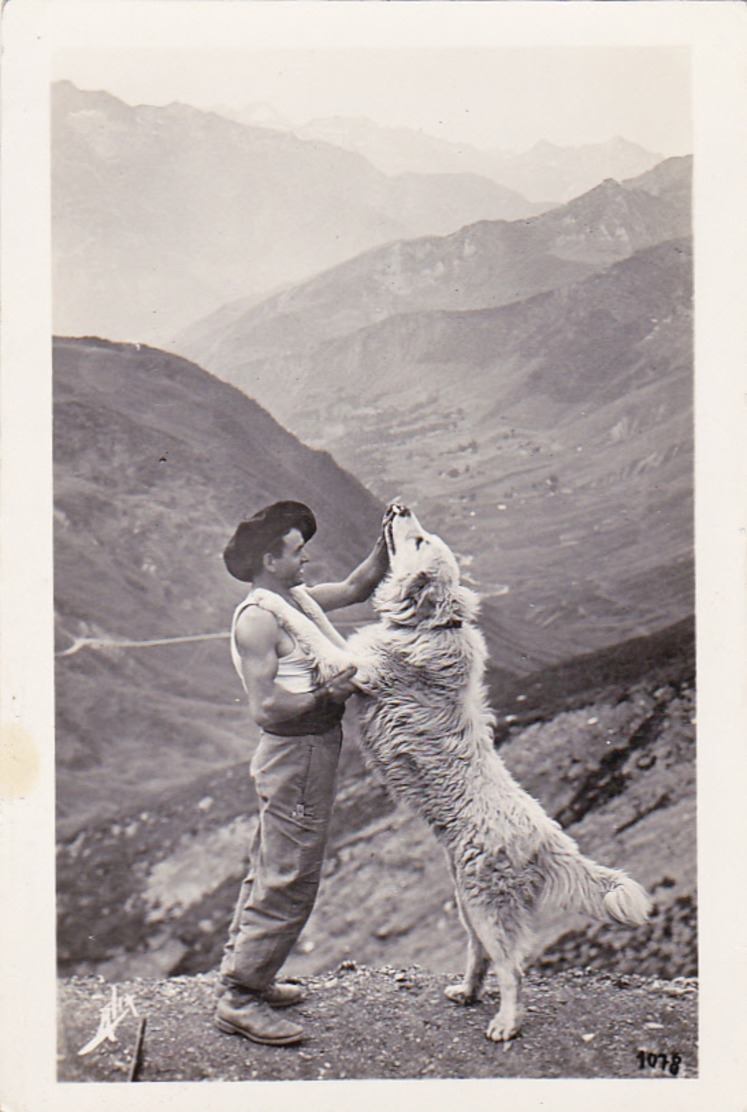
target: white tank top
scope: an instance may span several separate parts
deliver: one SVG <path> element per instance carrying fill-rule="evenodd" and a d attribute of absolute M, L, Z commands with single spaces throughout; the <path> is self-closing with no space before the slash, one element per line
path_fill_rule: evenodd
<path fill-rule="evenodd" d="M 301 694 L 309 693 L 313 690 L 312 673 L 312 664 L 295 643 L 291 652 L 279 658 L 276 682 L 289 692 Z"/>
<path fill-rule="evenodd" d="M 245 688 L 241 659 L 236 642 L 236 627 L 238 619 L 249 605 L 259 605 L 273 613 L 294 644 L 291 652 L 279 658 L 276 682 L 290 692 L 300 694 L 312 691 L 321 678 L 327 678 L 351 663 L 351 657 L 344 652 L 345 642 L 330 623 L 324 613 L 303 588 L 294 588 L 293 593 L 296 600 L 304 609 L 299 613 L 273 592 L 252 590 L 234 612 L 231 633 L 231 652 L 235 667 Z M 299 637 L 304 644 L 306 652 L 299 642 Z"/>

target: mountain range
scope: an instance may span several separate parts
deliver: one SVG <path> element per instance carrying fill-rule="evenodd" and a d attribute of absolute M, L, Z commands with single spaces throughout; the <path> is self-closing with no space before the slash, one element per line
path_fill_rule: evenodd
<path fill-rule="evenodd" d="M 482 222 L 445 237 L 433 237 L 381 247 L 254 307 L 231 306 L 187 331 L 177 340 L 181 350 L 258 399 L 306 442 L 324 447 L 384 500 L 398 493 L 416 503 L 428 527 L 441 529 L 488 600 L 485 613 L 499 640 L 511 648 L 511 665 L 522 671 L 653 630 L 685 617 L 692 609 L 692 279 L 688 159 L 673 159 L 632 181 L 604 183 L 565 206 L 517 223 Z"/>
<path fill-rule="evenodd" d="M 515 221 L 482 221 L 446 236 L 434 236 L 396 242 L 366 253 L 256 305 L 254 300 L 233 302 L 183 331 L 176 339 L 176 347 L 259 400 L 282 418 L 292 413 L 304 353 L 317 344 L 396 315 L 417 311 L 485 309 L 510 304 L 577 281 L 643 248 L 691 232 L 689 188 L 691 160 L 667 160 L 650 173 L 622 184 L 609 180 L 569 204 L 530 219 Z M 291 381 L 271 365 L 279 356 L 287 356 L 294 367 Z"/>
<path fill-rule="evenodd" d="M 360 154 L 384 174 L 395 175 L 409 173 L 432 174 L 472 173 L 499 183 L 520 193 L 532 201 L 562 203 L 588 190 L 607 177 L 624 178 L 641 174 L 662 160 L 662 156 L 618 136 L 604 142 L 565 148 L 542 139 L 526 151 L 516 152 L 497 149 L 481 150 L 469 144 L 440 139 L 420 129 L 380 125 L 365 117 L 332 117 L 315 119 L 302 126 L 296 126 L 276 113 L 269 105 L 252 103 L 241 109 L 216 108 L 217 112 L 245 124 L 258 125 L 291 132 L 302 138 L 325 142 Z"/>
<path fill-rule="evenodd" d="M 385 175 L 359 154 L 322 141 L 262 126 L 248 126 L 184 104 L 134 107 L 105 92 L 82 91 L 66 80 L 52 85 L 53 326 L 58 334 L 103 336 L 115 340 L 167 344 L 179 329 L 237 297 L 262 297 L 383 242 L 420 235 L 449 232 L 477 219 L 521 218 L 542 208 L 496 182 L 473 173 Z"/>

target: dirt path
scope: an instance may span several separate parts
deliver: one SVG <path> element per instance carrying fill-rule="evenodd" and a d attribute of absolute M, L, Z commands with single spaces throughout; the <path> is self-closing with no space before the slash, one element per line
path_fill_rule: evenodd
<path fill-rule="evenodd" d="M 443 987 L 456 978 L 426 973 L 419 968 L 374 970 L 345 961 L 334 973 L 300 979 L 309 996 L 293 1015 L 306 1027 L 307 1039 L 295 1047 L 270 1048 L 220 1033 L 213 1025 L 215 974 L 158 981 L 137 980 L 116 985 L 120 1003 L 130 995 L 138 1015 L 128 1012 L 116 1028 L 116 1037 L 82 1058 L 77 1053 L 97 1031 L 102 1009 L 111 1001 L 112 987 L 100 978 L 74 978 L 60 984 L 60 1081 L 127 1081 L 141 1017 L 147 1019 L 138 1081 L 229 1081 L 261 1079 L 474 1078 L 652 1078 L 670 1080 L 697 1075 L 697 985 L 691 980 L 666 981 L 577 971 L 550 976 L 528 975 L 526 986 L 527 1015 L 523 1034 L 508 1045 L 490 1043 L 483 1034 L 498 996 L 489 981 L 487 1000 L 468 1009 L 452 1004 L 443 997 Z"/>
<path fill-rule="evenodd" d="M 193 643 L 215 640 L 228 640 L 230 633 L 226 631 L 214 633 L 174 636 L 155 639 L 139 640 L 132 640 L 109 638 L 75 637 L 72 644 L 66 649 L 56 652 L 56 656 L 60 658 L 74 655 L 82 649 L 87 648 L 95 650 L 108 648 L 121 649 L 127 648 L 158 647 L 176 644 Z"/>
<path fill-rule="evenodd" d="M 59 658 L 69 657 L 75 655 L 84 648 L 95 650 L 111 648 L 119 650 L 127 648 L 160 647 L 179 644 L 194 643 L 216 640 L 228 640 L 230 636 L 230 630 L 209 633 L 167 636 L 161 638 L 145 639 L 129 639 L 109 637 L 90 637 L 67 634 L 71 639 L 71 645 L 64 649 L 56 652 L 55 656 Z M 336 625 L 342 629 L 349 628 L 354 630 L 360 622 L 356 620 L 337 620 Z"/>

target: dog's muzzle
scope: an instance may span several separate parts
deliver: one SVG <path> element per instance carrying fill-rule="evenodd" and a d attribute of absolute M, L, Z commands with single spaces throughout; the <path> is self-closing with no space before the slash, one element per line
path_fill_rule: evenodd
<path fill-rule="evenodd" d="M 395 549 L 392 526 L 392 517 L 384 519 L 383 528 L 384 537 L 389 554 L 390 557 L 395 554 Z"/>
<path fill-rule="evenodd" d="M 408 517 L 412 515 L 410 509 L 398 500 L 394 500 L 387 508 L 383 521 L 383 530 L 386 543 L 391 557 L 396 554 L 396 548 L 394 540 L 392 524 L 396 517 Z"/>
<path fill-rule="evenodd" d="M 384 516 L 384 523 L 390 523 L 396 516 L 409 516 L 411 512 L 407 506 L 402 503 L 399 499 L 395 499 L 388 506 Z"/>

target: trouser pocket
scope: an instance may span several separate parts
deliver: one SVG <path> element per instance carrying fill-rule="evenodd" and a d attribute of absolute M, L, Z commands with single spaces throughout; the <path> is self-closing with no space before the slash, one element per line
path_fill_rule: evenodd
<path fill-rule="evenodd" d="M 286 815 L 296 821 L 327 822 L 331 811 L 335 792 L 341 740 L 341 732 L 339 728 L 324 735 L 311 735 L 289 738 L 280 738 L 270 735 L 263 735 L 252 765 L 252 770 L 261 805 L 266 804 L 277 813 Z"/>
<path fill-rule="evenodd" d="M 304 744 L 305 752 L 302 774 L 300 780 L 298 797 L 295 807 L 295 815 L 300 818 L 314 818 L 314 811 L 313 792 L 310 791 L 316 744 L 312 741 Z"/>

